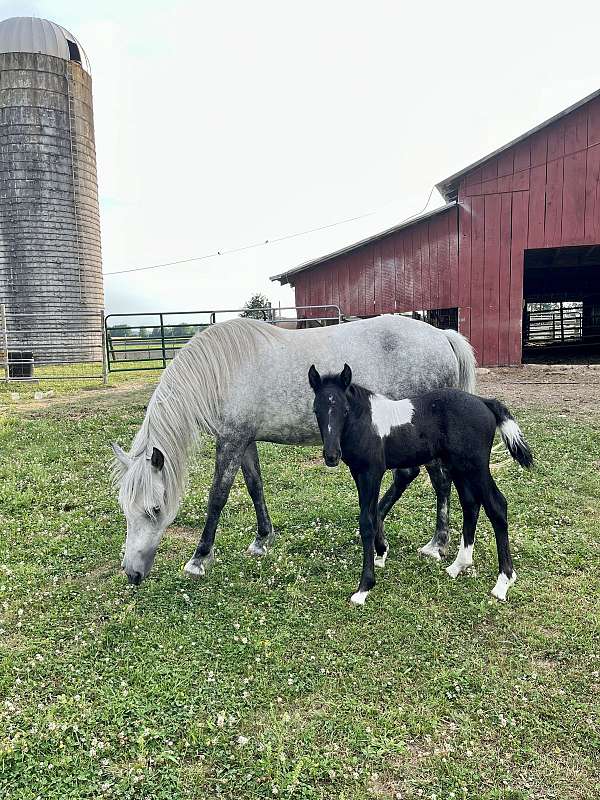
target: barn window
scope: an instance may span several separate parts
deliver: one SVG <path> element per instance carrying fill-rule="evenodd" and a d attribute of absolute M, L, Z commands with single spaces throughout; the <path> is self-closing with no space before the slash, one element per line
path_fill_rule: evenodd
<path fill-rule="evenodd" d="M 70 60 L 74 61 L 77 63 L 81 64 L 82 62 L 79 48 L 77 43 L 67 39 L 67 42 L 69 50 L 69 54 Z"/>
<path fill-rule="evenodd" d="M 446 308 L 423 310 L 411 313 L 413 317 L 424 321 L 435 327 L 442 329 L 451 329 L 458 330 L 458 307 Z"/>

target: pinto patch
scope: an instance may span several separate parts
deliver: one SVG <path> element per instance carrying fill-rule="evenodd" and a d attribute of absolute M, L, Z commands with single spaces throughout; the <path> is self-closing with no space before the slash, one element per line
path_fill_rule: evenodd
<path fill-rule="evenodd" d="M 414 415 L 414 407 L 412 403 L 409 399 L 404 399 L 397 401 L 393 401 L 381 395 L 371 395 L 370 400 L 372 421 L 377 434 L 382 438 L 389 435 L 392 428 L 411 423 Z"/>

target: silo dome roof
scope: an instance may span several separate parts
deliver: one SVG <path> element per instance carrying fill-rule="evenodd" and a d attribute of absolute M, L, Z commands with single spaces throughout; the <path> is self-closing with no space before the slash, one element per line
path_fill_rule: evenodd
<path fill-rule="evenodd" d="M 90 65 L 84 50 L 78 41 L 69 31 L 55 23 L 48 20 L 31 17 L 11 17 L 0 22 L 0 53 L 12 53 L 16 52 L 39 53 L 77 62 L 90 74 Z"/>

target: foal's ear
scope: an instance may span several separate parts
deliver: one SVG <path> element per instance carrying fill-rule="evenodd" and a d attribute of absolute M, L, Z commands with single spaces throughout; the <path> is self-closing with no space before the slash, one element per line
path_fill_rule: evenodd
<path fill-rule="evenodd" d="M 131 460 L 128 454 L 116 443 L 112 443 L 111 446 L 115 456 L 118 461 L 124 468 L 128 468 L 130 466 Z"/>
<path fill-rule="evenodd" d="M 308 374 L 309 382 L 314 392 L 316 392 L 320 389 L 321 385 L 321 377 L 314 364 L 310 368 Z"/>
<path fill-rule="evenodd" d="M 159 471 L 163 469 L 164 465 L 164 456 L 162 452 L 154 446 L 152 453 L 151 460 L 151 465 L 155 468 L 159 470 Z"/>
<path fill-rule="evenodd" d="M 342 371 L 340 375 L 340 380 L 343 388 L 347 389 L 350 384 L 352 380 L 352 370 L 346 362 Z"/>

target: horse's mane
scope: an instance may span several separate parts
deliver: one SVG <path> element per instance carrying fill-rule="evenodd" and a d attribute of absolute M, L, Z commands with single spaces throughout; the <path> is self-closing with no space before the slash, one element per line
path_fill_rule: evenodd
<path fill-rule="evenodd" d="M 237 318 L 211 326 L 196 334 L 167 367 L 149 402 L 144 420 L 134 439 L 130 452 L 131 464 L 126 470 L 116 458 L 113 464 L 113 472 L 119 485 L 119 499 L 124 511 L 133 506 L 140 490 L 144 509 L 150 515 L 155 505 L 160 505 L 168 514 L 176 510 L 186 476 L 189 451 L 201 433 L 217 435 L 220 429 L 223 400 L 232 381 L 241 366 L 253 356 L 261 342 L 281 340 L 286 334 L 274 326 L 258 320 Z M 163 478 L 165 487 L 165 500 L 155 498 L 150 461 L 154 446 L 164 454 Z"/>

